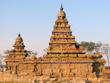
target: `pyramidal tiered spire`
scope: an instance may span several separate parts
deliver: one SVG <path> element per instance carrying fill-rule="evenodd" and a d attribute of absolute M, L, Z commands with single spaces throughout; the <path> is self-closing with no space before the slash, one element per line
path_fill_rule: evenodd
<path fill-rule="evenodd" d="M 19 33 L 17 38 L 16 39 L 15 44 L 12 46 L 16 49 L 14 50 L 21 50 L 25 48 L 23 47 L 25 47 L 23 43 L 23 39 L 21 37 L 20 33 Z"/>
<path fill-rule="evenodd" d="M 22 39 L 20 34 L 18 34 L 18 36 L 15 41 L 15 44 L 13 45 L 14 49 L 12 49 L 10 53 L 8 55 L 9 58 L 13 58 L 14 56 L 14 60 L 16 57 L 16 59 L 25 58 L 23 57 L 27 56 L 25 48 L 24 50 L 25 45 L 23 43 L 23 39 Z"/>
<path fill-rule="evenodd" d="M 52 36 L 51 36 L 48 49 L 47 53 L 48 55 L 46 56 L 53 56 L 53 58 L 55 54 L 58 58 L 59 57 L 65 55 L 66 56 L 70 56 L 75 53 L 79 53 L 79 51 L 76 47 L 76 45 L 75 36 L 72 36 L 72 31 L 70 29 L 70 25 L 68 25 L 68 20 L 67 22 L 65 11 L 64 13 L 62 5 L 61 3 L 61 7 L 60 10 L 62 11 L 59 11 L 57 16 L 58 18 L 55 22 L 54 28 L 52 32 Z M 81 52 L 84 53 L 85 53 L 85 51 Z"/>

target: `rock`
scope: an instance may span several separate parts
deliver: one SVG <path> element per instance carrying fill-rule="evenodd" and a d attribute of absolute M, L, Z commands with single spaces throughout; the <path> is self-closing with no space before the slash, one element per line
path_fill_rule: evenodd
<path fill-rule="evenodd" d="M 35 83 L 37 82 L 33 82 L 31 83 Z"/>
<path fill-rule="evenodd" d="M 81 78 L 73 78 L 73 83 L 87 83 Z"/>
<path fill-rule="evenodd" d="M 54 83 L 52 81 L 48 81 L 45 83 Z"/>
<path fill-rule="evenodd" d="M 57 78 L 50 78 L 50 81 L 57 81 Z"/>
<path fill-rule="evenodd" d="M 28 73 L 24 72 L 22 73 L 20 73 L 19 76 L 25 76 L 30 75 Z"/>
<path fill-rule="evenodd" d="M 32 83 L 36 83 L 38 81 L 34 80 L 33 79 Z"/>
<path fill-rule="evenodd" d="M 65 79 L 60 79 L 63 81 L 65 81 Z"/>
<path fill-rule="evenodd" d="M 58 79 L 58 81 L 59 83 L 63 80 L 60 79 Z"/>
<path fill-rule="evenodd" d="M 96 81 L 97 80 L 96 76 L 95 78 L 88 78 L 89 81 Z"/>
<path fill-rule="evenodd" d="M 72 81 L 74 80 L 70 80 L 70 83 L 74 82 Z"/>
<path fill-rule="evenodd" d="M 45 82 L 41 80 L 39 83 L 43 83 Z"/>
<path fill-rule="evenodd" d="M 31 81 L 34 82 L 38 82 L 35 80 Z"/>
<path fill-rule="evenodd" d="M 71 83 L 68 81 L 64 82 L 67 83 Z"/>

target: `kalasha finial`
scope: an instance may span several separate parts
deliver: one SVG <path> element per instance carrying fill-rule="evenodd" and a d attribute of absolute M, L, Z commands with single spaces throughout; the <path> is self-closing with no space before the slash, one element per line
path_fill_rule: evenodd
<path fill-rule="evenodd" d="M 62 3 L 61 6 L 60 10 L 62 11 L 63 10 Z"/>
<path fill-rule="evenodd" d="M 19 32 L 18 36 L 20 37 L 21 36 Z"/>

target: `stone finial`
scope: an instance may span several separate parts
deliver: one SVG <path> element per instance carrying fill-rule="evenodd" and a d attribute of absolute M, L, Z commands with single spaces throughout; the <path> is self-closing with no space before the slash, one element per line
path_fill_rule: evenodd
<path fill-rule="evenodd" d="M 61 6 L 60 10 L 57 15 L 57 17 L 67 18 L 66 17 L 66 15 L 64 11 L 63 10 L 62 3 Z"/>
<path fill-rule="evenodd" d="M 20 37 L 21 36 L 19 32 L 18 36 Z"/>
<path fill-rule="evenodd" d="M 60 10 L 62 11 L 63 10 L 62 3 L 61 6 Z"/>
<path fill-rule="evenodd" d="M 23 38 L 22 40 L 21 36 L 19 32 L 17 39 L 16 37 L 16 42 L 23 42 Z"/>
<path fill-rule="evenodd" d="M 24 49 L 25 46 L 24 46 L 22 37 L 21 36 L 19 32 L 17 39 L 16 37 L 15 44 L 12 46 L 15 47 L 17 47 L 18 50 L 20 48 L 21 50 L 21 47 Z M 22 51 L 26 51 L 24 50 L 22 50 Z M 15 48 L 15 49 L 16 49 L 17 48 Z"/>

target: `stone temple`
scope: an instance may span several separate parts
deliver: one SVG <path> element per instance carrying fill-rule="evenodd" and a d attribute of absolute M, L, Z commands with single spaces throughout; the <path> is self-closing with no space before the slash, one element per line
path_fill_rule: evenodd
<path fill-rule="evenodd" d="M 66 13 L 63 11 L 62 4 L 60 10 L 57 15 L 57 19 L 53 28 L 52 35 L 50 38 L 49 46 L 48 47 L 47 54 L 40 58 L 36 58 L 35 56 L 27 57 L 27 51 L 24 49 L 25 45 L 23 44 L 23 40 L 20 35 L 20 33 L 16 39 L 14 46 L 13 44 L 14 49 L 12 49 L 10 53 L 7 55 L 5 56 L 8 57 L 4 60 L 6 63 L 6 73 L 15 74 L 16 74 L 19 76 L 25 75 L 30 76 L 40 76 L 45 75 L 43 76 L 58 77 L 77 77 L 86 78 L 90 77 L 91 78 L 95 78 L 99 77 L 102 78 L 106 78 L 105 73 L 105 68 L 104 66 L 106 62 L 104 59 L 101 59 L 102 55 L 98 53 L 92 54 L 87 54 L 86 56 L 86 52 L 83 47 L 84 46 L 78 45 L 76 45 L 75 36 L 72 35 L 72 31 L 70 29 L 70 25 L 68 25 L 68 21 L 66 18 Z"/>

